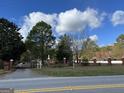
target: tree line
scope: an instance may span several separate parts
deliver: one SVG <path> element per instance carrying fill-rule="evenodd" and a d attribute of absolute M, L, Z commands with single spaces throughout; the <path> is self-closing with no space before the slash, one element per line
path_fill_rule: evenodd
<path fill-rule="evenodd" d="M 23 38 L 19 32 L 20 28 L 14 23 L 4 18 L 0 18 L 0 60 L 2 60 L 1 62 L 7 61 L 8 62 L 12 59 L 14 60 L 14 64 L 20 60 L 22 61 L 29 62 L 33 60 L 37 60 L 37 59 L 41 60 L 43 65 L 46 65 L 46 60 L 48 60 L 48 57 L 53 60 L 57 63 L 62 63 L 66 62 L 71 64 L 74 59 L 78 60 L 79 58 L 82 59 L 84 58 L 89 60 L 93 58 L 94 57 L 98 57 L 96 58 L 103 59 L 109 57 L 115 58 L 119 58 L 123 56 L 124 55 L 123 50 L 124 52 L 124 34 L 121 34 L 117 39 L 115 44 L 111 46 L 99 47 L 97 44 L 97 42 L 92 40 L 88 37 L 83 40 L 83 42 L 78 42 L 80 43 L 80 47 L 78 44 L 76 46 L 74 39 L 69 35 L 65 34 L 59 37 L 61 38 L 58 39 L 57 40 L 52 31 L 52 27 L 48 24 L 42 21 L 38 22 L 32 29 L 28 35 L 25 41 L 23 41 Z M 82 36 L 83 38 L 83 33 Z"/>

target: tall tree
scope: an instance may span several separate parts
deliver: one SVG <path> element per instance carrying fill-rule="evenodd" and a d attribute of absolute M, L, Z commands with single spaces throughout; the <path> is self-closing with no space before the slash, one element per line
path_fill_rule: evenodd
<path fill-rule="evenodd" d="M 106 58 L 111 57 L 112 57 L 112 51 L 111 53 L 113 46 L 109 46 L 111 45 L 107 46 L 99 47 L 98 52 L 97 50 L 95 54 L 97 55 L 95 55 L 98 60 L 108 59 Z"/>
<path fill-rule="evenodd" d="M 73 33 L 69 35 L 71 38 L 72 44 L 72 48 L 74 56 L 74 60 L 75 58 L 78 64 L 79 63 L 79 59 L 81 55 L 80 54 L 81 49 L 83 44 L 84 38 L 85 40 L 88 36 L 88 31 L 82 31 L 74 33 Z"/>
<path fill-rule="evenodd" d="M 122 34 L 119 36 L 118 37 L 116 40 L 118 43 L 124 43 L 124 34 Z"/>
<path fill-rule="evenodd" d="M 118 42 L 116 43 L 115 43 L 112 49 L 112 55 L 114 58 L 118 58 L 118 59 L 124 56 L 124 34 L 122 34 L 118 36 L 116 40 Z"/>
<path fill-rule="evenodd" d="M 19 28 L 15 24 L 11 22 L 6 19 L 2 18 L 0 18 L 0 59 L 4 60 L 5 61 L 10 61 L 10 59 L 14 59 L 15 60 L 19 59 L 21 54 L 25 51 L 25 46 L 23 42 L 21 41 L 23 37 L 22 37 L 18 31 L 19 31 Z"/>
<path fill-rule="evenodd" d="M 42 61 L 42 64 L 45 65 L 44 59 L 45 61 L 47 58 L 49 49 L 53 46 L 55 42 L 55 38 L 52 34 L 52 31 L 51 26 L 46 23 L 42 21 L 40 22 L 39 22 L 33 27 L 28 36 L 26 42 L 27 47 L 29 51 L 30 51 L 33 56 L 34 54 L 34 58 L 39 59 L 43 60 Z"/>
<path fill-rule="evenodd" d="M 60 63 L 63 63 L 65 61 L 62 59 L 66 58 L 66 61 L 71 62 L 73 57 L 71 46 L 71 41 L 70 37 L 65 34 L 66 35 L 61 36 L 60 39 L 60 40 L 57 47 L 57 58 Z"/>
<path fill-rule="evenodd" d="M 81 53 L 81 57 L 83 58 L 84 57 L 88 57 L 86 58 L 90 59 L 94 56 L 94 52 L 95 52 L 99 49 L 97 43 L 96 45 L 96 41 L 94 41 L 89 38 L 87 38 L 87 39 L 83 41 L 83 43 Z"/>
<path fill-rule="evenodd" d="M 116 59 L 121 59 L 124 55 L 124 43 L 118 43 L 114 44 L 114 45 L 112 49 L 112 57 Z"/>

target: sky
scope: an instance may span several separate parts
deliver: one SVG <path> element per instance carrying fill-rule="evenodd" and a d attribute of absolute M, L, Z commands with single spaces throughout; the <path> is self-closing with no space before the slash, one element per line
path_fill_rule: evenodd
<path fill-rule="evenodd" d="M 43 21 L 51 25 L 53 30 L 54 35 L 57 37 L 66 33 L 72 33 L 77 35 L 78 36 L 83 37 L 83 36 L 82 32 L 86 32 L 91 39 L 96 41 L 99 46 L 111 45 L 112 44 L 116 42 L 116 38 L 121 34 L 124 34 L 124 0 L 0 0 L 0 17 L 6 18 L 7 19 L 13 22 L 19 26 L 21 28 L 19 32 L 21 33 L 25 40 L 28 33 L 37 22 L 42 21 Z"/>

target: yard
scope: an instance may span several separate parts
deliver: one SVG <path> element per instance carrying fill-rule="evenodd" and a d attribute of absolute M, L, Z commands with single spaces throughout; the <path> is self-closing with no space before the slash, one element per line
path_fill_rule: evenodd
<path fill-rule="evenodd" d="M 6 73 L 7 72 L 1 69 L 0 70 L 0 75 L 3 74 L 4 74 Z"/>
<path fill-rule="evenodd" d="M 58 77 L 65 76 L 97 76 L 112 75 L 124 75 L 124 66 L 122 65 L 110 65 L 112 66 L 108 65 L 110 66 L 106 65 L 101 65 L 103 66 L 78 66 L 73 69 L 72 67 L 53 67 L 55 68 L 51 67 L 46 67 L 39 69 L 35 69 L 33 70 L 37 73 L 46 75 L 51 76 L 60 76 Z"/>

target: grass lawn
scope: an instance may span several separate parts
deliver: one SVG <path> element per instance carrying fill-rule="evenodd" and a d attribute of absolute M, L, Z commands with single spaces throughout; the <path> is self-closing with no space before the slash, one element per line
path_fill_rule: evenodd
<path fill-rule="evenodd" d="M 100 76 L 105 75 L 124 75 L 124 66 L 122 65 L 115 65 L 109 66 L 105 65 L 107 66 L 85 66 L 75 67 L 75 69 L 74 69 L 71 67 L 58 67 L 54 68 L 50 67 L 45 67 L 41 69 L 35 69 L 33 70 L 37 73 L 46 75 L 51 76 L 61 76 L 59 77 L 64 76 L 98 76 L 102 75 Z"/>
<path fill-rule="evenodd" d="M 1 69 L 0 70 L 0 75 L 3 74 L 4 74 L 6 73 L 7 72 Z"/>

